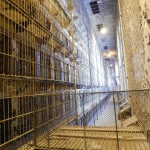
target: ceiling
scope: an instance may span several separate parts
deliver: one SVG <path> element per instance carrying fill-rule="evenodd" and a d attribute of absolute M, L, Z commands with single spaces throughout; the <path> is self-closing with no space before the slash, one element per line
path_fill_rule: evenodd
<path fill-rule="evenodd" d="M 116 9 L 117 4 L 117 0 L 83 0 L 84 3 L 90 18 L 92 25 L 92 29 L 93 27 L 95 31 L 99 42 L 100 42 L 100 46 L 102 50 L 116 50 L 116 32 L 117 14 L 117 7 Z M 105 34 L 100 33 L 100 29 L 103 27 L 107 29 L 107 33 Z"/>

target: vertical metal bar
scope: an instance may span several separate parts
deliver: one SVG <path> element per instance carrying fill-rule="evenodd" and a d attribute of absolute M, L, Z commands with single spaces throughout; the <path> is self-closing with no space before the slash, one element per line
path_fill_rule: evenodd
<path fill-rule="evenodd" d="M 49 119 L 49 113 L 50 115 L 49 108 L 49 97 L 47 95 L 46 99 L 46 103 L 47 107 L 46 105 L 47 109 L 46 107 L 47 111 L 47 135 L 48 145 L 48 149 L 50 149 L 50 132 Z"/>
<path fill-rule="evenodd" d="M 35 148 L 36 146 L 36 97 L 33 97 L 34 102 L 33 105 L 33 109 L 34 113 L 33 116 L 34 114 L 33 125 L 34 133 L 33 140 L 33 144 Z"/>
<path fill-rule="evenodd" d="M 82 104 L 83 108 L 82 106 L 83 116 L 83 122 L 84 136 L 84 144 L 85 150 L 87 150 L 86 136 L 86 128 L 85 119 L 85 115 L 84 102 L 84 95 L 83 98 L 83 104 L 82 102 L 83 106 Z M 84 94 L 84 93 L 83 92 L 83 94 Z"/>
<path fill-rule="evenodd" d="M 94 127 L 95 125 L 95 120 L 96 122 L 95 117 L 95 115 L 94 110 L 92 110 L 93 115 L 92 115 L 94 123 Z M 93 93 L 91 93 L 92 103 L 92 109 L 94 108 L 93 95 Z"/>
<path fill-rule="evenodd" d="M 115 125 L 116 128 L 116 132 L 117 142 L 117 149 L 119 150 L 119 143 L 118 130 L 117 118 L 116 111 L 116 106 L 115 102 L 114 91 L 113 94 L 113 98 L 114 108 L 115 122 L 116 127 Z"/>
<path fill-rule="evenodd" d="M 118 9 L 117 14 L 118 12 L 117 16 L 118 14 L 118 19 L 120 22 L 121 36 L 121 41 L 123 49 L 122 52 L 123 57 L 124 59 L 126 55 L 125 48 L 125 44 L 124 40 L 125 42 L 124 38 L 123 23 L 122 15 L 121 8 L 120 0 L 117 0 L 117 5 Z M 124 70 L 125 72 L 123 76 L 125 76 L 126 79 L 128 72 L 127 71 L 127 67 L 125 59 L 124 62 Z M 125 79 L 124 81 L 125 85 L 122 86 L 126 86 L 124 88 L 124 90 L 127 90 L 128 84 L 128 80 Z"/>

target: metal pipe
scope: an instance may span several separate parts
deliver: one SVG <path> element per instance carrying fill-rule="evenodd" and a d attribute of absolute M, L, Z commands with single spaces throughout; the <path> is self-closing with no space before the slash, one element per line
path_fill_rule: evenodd
<path fill-rule="evenodd" d="M 118 9 L 117 13 L 118 11 L 118 19 L 120 23 L 121 37 L 120 35 L 122 46 L 122 50 L 123 48 L 122 53 L 124 61 L 124 69 L 125 71 L 124 76 L 127 77 L 128 72 L 127 71 L 127 67 L 125 59 L 126 54 L 125 51 L 124 35 L 123 28 L 123 22 L 122 18 L 121 7 L 120 0 L 117 0 Z M 125 87 L 125 91 L 126 90 L 128 86 L 128 82 L 125 78 L 124 81 L 125 79 L 124 83 L 125 81 L 125 85 L 122 86 Z"/>

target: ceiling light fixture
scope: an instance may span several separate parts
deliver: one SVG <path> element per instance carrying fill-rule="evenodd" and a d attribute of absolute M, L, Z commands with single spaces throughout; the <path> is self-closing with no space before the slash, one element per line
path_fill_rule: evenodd
<path fill-rule="evenodd" d="M 104 58 L 110 58 L 118 56 L 117 55 L 117 54 L 116 50 L 105 50 L 103 54 Z"/>
<path fill-rule="evenodd" d="M 99 4 L 101 4 L 103 2 L 100 0 L 96 2 Z"/>
<path fill-rule="evenodd" d="M 100 29 L 100 33 L 102 34 L 106 34 L 107 32 L 107 28 L 104 27 Z"/>

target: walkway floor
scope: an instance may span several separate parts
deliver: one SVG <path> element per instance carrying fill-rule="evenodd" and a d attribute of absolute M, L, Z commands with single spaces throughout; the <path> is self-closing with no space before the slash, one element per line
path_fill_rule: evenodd
<path fill-rule="evenodd" d="M 114 127 L 86 127 L 86 132 L 83 131 L 85 131 L 83 127 L 79 126 L 65 126 L 61 128 L 60 128 L 56 131 L 50 135 L 50 139 L 48 140 L 47 134 L 46 134 L 42 136 L 37 139 L 37 147 L 31 146 L 32 147 L 28 146 L 31 144 L 27 144 L 23 146 L 19 149 L 17 150 L 45 150 L 49 149 L 47 147 L 52 150 L 85 150 L 83 149 L 90 150 L 140 150 L 150 150 L 150 148 L 146 138 L 142 133 L 142 131 L 138 128 L 119 128 L 119 132 L 118 137 L 119 139 L 117 143 L 117 141 L 115 129 Z"/>
<path fill-rule="evenodd" d="M 112 96 L 108 98 L 108 99 L 101 108 L 91 121 L 88 124 L 88 126 L 114 126 L 116 125 L 115 118 L 115 114 L 114 107 L 113 98 Z M 116 117 L 118 117 L 118 114 L 119 108 L 116 102 Z M 120 126 L 121 124 L 121 123 L 118 119 L 117 121 L 117 125 Z"/>

